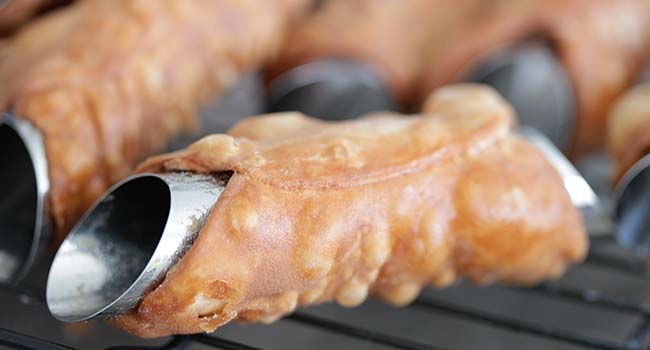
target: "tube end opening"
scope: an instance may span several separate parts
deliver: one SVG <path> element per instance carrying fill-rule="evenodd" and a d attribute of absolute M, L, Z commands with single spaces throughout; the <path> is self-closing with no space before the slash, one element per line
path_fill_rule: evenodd
<path fill-rule="evenodd" d="M 347 60 L 333 59 L 325 59 L 308 63 L 294 68 L 274 80 L 269 87 L 268 110 L 272 112 L 293 111 L 298 111 L 311 116 L 331 120 L 344 120 L 356 117 L 371 112 L 391 110 L 396 110 L 397 106 L 390 92 L 386 89 L 383 79 L 371 69 L 363 64 Z"/>
<path fill-rule="evenodd" d="M 99 315 L 114 307 L 119 300 L 132 308 L 139 300 L 121 300 L 144 271 L 155 251 L 163 233 L 169 217 L 171 204 L 171 195 L 170 188 L 163 179 L 154 175 L 141 175 L 127 179 L 115 186 L 89 210 L 65 240 L 56 255 L 50 269 L 47 285 L 46 296 L 48 306 L 52 314 L 59 320 L 70 322 L 82 321 Z"/>
<path fill-rule="evenodd" d="M 621 245 L 639 255 L 644 256 L 650 256 L 650 155 L 647 155 L 634 165 L 626 174 L 622 179 L 615 191 L 615 204 L 614 213 L 617 227 L 616 234 L 616 238 Z"/>
<path fill-rule="evenodd" d="M 42 155 L 44 163 L 44 152 L 40 135 L 32 134 L 38 132 L 25 122 L 7 117 L 6 121 L 0 120 L 0 177 L 0 282 L 13 282 L 21 279 L 27 274 L 40 247 L 44 222 L 43 212 L 45 191 L 38 174 L 38 153 Z M 43 169 L 45 164 L 40 164 Z"/>
<path fill-rule="evenodd" d="M 493 87 L 512 104 L 522 125 L 533 127 L 541 131 L 560 149 L 566 152 L 571 144 L 575 125 L 575 95 L 571 81 L 563 66 L 556 57 L 551 47 L 544 43 L 535 42 L 504 50 L 482 62 L 468 75 L 468 80 L 487 84 Z"/>

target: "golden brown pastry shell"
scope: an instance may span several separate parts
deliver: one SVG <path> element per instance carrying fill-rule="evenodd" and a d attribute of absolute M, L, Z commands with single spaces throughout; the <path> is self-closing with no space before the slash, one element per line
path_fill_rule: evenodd
<path fill-rule="evenodd" d="M 421 96 L 427 96 L 432 89 L 447 84 L 462 80 L 473 66 L 492 53 L 529 39 L 547 41 L 555 50 L 571 80 L 576 98 L 576 125 L 571 152 L 573 158 L 602 146 L 605 138 L 606 118 L 614 100 L 634 82 L 648 60 L 650 52 L 650 8 L 647 0 L 498 0 L 486 3 L 485 9 L 480 18 L 462 28 L 455 36 L 453 45 L 449 45 L 447 50 L 434 49 L 435 53 L 429 56 L 428 71 L 425 75 Z"/>
<path fill-rule="evenodd" d="M 308 0 L 110 0 L 83 0 L 31 22 L 0 48 L 0 106 L 32 122 L 44 135 L 51 187 L 49 197 L 55 240 L 60 241 L 88 206 L 110 185 L 128 174 L 136 163 L 153 152 L 162 150 L 175 136 L 194 129 L 197 125 L 196 113 L 201 105 L 230 86 L 244 73 L 256 68 L 276 54 L 290 19 Z"/>
<path fill-rule="evenodd" d="M 387 113 L 371 115 L 356 121 L 322 122 L 293 112 L 247 119 L 236 126 L 227 134 L 208 136 L 183 151 L 153 158 L 140 165 L 139 172 L 188 171 L 207 173 L 233 171 L 233 175 L 191 249 L 167 275 L 165 280 L 142 300 L 136 309 L 112 321 L 130 333 L 145 337 L 210 331 L 234 319 L 249 322 L 270 322 L 300 306 L 335 300 L 348 307 L 360 304 L 369 293 L 396 305 L 408 304 L 425 285 L 444 287 L 463 277 L 483 284 L 497 282 L 527 286 L 560 275 L 569 263 L 583 259 L 588 245 L 579 212 L 571 203 L 558 174 L 534 146 L 512 134 L 513 110 L 490 89 L 468 85 L 442 89 L 433 95 L 422 115 L 404 116 Z"/>

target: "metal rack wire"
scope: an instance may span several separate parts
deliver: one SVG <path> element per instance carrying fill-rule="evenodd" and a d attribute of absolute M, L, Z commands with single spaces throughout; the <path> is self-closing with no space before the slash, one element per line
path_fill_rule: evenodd
<path fill-rule="evenodd" d="M 426 293 L 419 297 L 409 308 L 436 315 L 444 314 L 507 331 L 578 346 L 582 348 L 616 350 L 639 350 L 648 349 L 650 330 L 650 304 L 640 301 L 635 301 L 620 295 L 612 295 L 587 287 L 583 288 L 551 284 L 545 284 L 531 289 L 516 289 L 516 292 L 531 296 L 540 296 L 595 308 L 637 315 L 642 320 L 622 342 L 583 334 L 567 328 L 544 325 L 534 322 L 528 322 L 479 309 L 473 306 L 441 299 Z M 300 311 L 286 318 L 285 321 L 316 329 L 329 334 L 352 338 L 390 348 L 413 350 L 437 350 L 443 348 L 404 336 L 385 333 L 359 325 L 352 325 L 346 322 Z M 168 343 L 158 346 L 123 347 L 115 346 L 106 350 L 169 350 L 184 349 L 193 344 L 200 344 L 209 348 L 232 350 L 251 350 L 259 348 L 244 343 L 223 338 L 217 333 L 209 335 L 205 334 L 173 337 Z M 627 256 L 621 257 L 592 250 L 585 264 L 600 270 L 609 270 L 636 278 L 650 283 L 650 279 L 644 261 Z M 76 349 L 42 339 L 38 334 L 23 334 L 0 327 L 0 344 L 11 349 L 52 350 L 73 350 Z M 44 308 L 44 291 L 40 288 L 21 285 L 0 285 L 0 292 L 18 295 L 31 299 Z M 593 244 L 613 244 L 613 242 L 597 242 Z"/>

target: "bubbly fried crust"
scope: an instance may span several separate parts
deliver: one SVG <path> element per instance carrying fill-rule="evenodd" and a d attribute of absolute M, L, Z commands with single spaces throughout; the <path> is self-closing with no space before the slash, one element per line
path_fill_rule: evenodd
<path fill-rule="evenodd" d="M 196 126 L 196 112 L 201 104 L 235 82 L 241 73 L 256 68 L 276 53 L 290 14 L 298 10 L 307 0 L 83 0 L 30 23 L 0 51 L 0 107 L 13 109 L 16 114 L 34 123 L 44 133 L 51 185 L 50 206 L 56 237 L 59 241 L 85 209 L 111 184 L 129 173 L 133 165 L 149 154 L 166 146 L 173 137 Z"/>
<path fill-rule="evenodd" d="M 531 38 L 549 41 L 566 69 L 575 90 L 577 111 L 576 126 L 571 153 L 575 157 L 604 144 L 607 114 L 614 100 L 634 82 L 647 60 L 650 46 L 650 9 L 646 0 L 493 0 L 486 2 L 480 18 L 463 27 L 447 50 L 434 49 L 434 54 L 429 56 L 421 96 L 425 96 L 434 88 L 464 79 L 469 70 L 475 64 L 497 50 Z"/>
<path fill-rule="evenodd" d="M 512 133 L 513 111 L 498 95 L 486 88 L 471 85 L 445 88 L 432 95 L 422 115 L 373 114 L 355 121 L 323 122 L 293 112 L 257 117 L 243 121 L 226 134 L 209 136 L 182 151 L 149 159 L 138 168 L 140 172 L 190 171 L 205 173 L 233 171 L 232 177 L 191 249 L 169 273 L 158 287 L 145 296 L 137 308 L 112 320 L 117 326 L 142 337 L 210 331 L 234 319 L 247 322 L 270 322 L 300 307 L 334 300 L 345 306 L 357 306 L 371 293 L 397 306 L 411 302 L 425 285 L 444 287 L 463 277 L 479 283 L 500 282 L 524 286 L 561 275 L 567 264 L 583 259 L 588 244 L 580 216 L 564 189 L 561 178 L 537 149 Z"/>
<path fill-rule="evenodd" d="M 637 86 L 621 97 L 614 106 L 608 118 L 607 140 L 608 150 L 611 155 L 614 162 L 614 182 L 618 182 L 628 169 L 635 163 L 650 152 L 650 84 L 646 83 Z"/>

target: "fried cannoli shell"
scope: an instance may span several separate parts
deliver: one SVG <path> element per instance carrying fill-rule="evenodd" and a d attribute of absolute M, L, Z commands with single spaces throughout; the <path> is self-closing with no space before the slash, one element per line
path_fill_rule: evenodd
<path fill-rule="evenodd" d="M 296 23 L 279 57 L 269 69 L 268 76 L 271 79 L 292 68 L 311 61 L 326 58 L 338 58 L 354 60 L 372 67 L 385 81 L 386 85 L 402 105 L 407 106 L 413 101 L 426 53 L 434 46 L 451 37 L 450 33 L 469 18 L 469 11 L 483 0 L 465 0 L 443 1 L 421 0 L 398 1 L 390 0 L 324 0 L 316 11 L 310 16 L 306 16 Z"/>
<path fill-rule="evenodd" d="M 456 43 L 444 51 L 434 47 L 434 54 L 429 56 L 429 72 L 425 74 L 421 96 L 425 96 L 434 88 L 463 79 L 476 64 L 496 51 L 529 39 L 546 40 L 554 47 L 572 82 L 576 98 L 577 122 L 571 153 L 574 157 L 603 145 L 607 115 L 613 101 L 634 82 L 647 59 L 650 42 L 650 13 L 647 0 L 503 0 L 492 2 L 492 6 L 486 6 L 481 19 L 466 26 L 454 39 Z"/>
<path fill-rule="evenodd" d="M 639 160 L 646 155 L 650 153 L 650 83 L 646 83 L 637 86 L 621 97 L 614 106 L 608 119 L 608 132 L 607 136 L 608 150 L 612 157 L 614 165 L 614 182 L 617 183 L 626 171 Z"/>
<path fill-rule="evenodd" d="M 291 14 L 299 10 L 307 0 L 159 0 L 83 0 L 30 23 L 0 51 L 0 107 L 13 110 L 16 114 L 34 123 L 44 134 L 51 186 L 49 200 L 56 239 L 60 240 L 80 215 L 108 186 L 129 173 L 134 165 L 148 154 L 163 149 L 174 136 L 197 127 L 196 113 L 200 105 L 234 83 L 242 73 L 254 69 L 276 54 Z"/>
<path fill-rule="evenodd" d="M 292 112 L 248 119 L 235 126 L 228 134 L 208 136 L 183 151 L 149 159 L 138 168 L 142 172 L 191 171 L 201 173 L 234 172 L 192 248 L 153 291 L 131 312 L 113 319 L 114 324 L 142 338 L 210 331 L 233 320 L 249 322 L 270 322 L 300 307 L 334 300 L 345 306 L 355 306 L 364 301 L 369 293 L 398 306 L 411 302 L 425 285 L 444 287 L 463 277 L 482 284 L 497 282 L 526 286 L 562 274 L 568 264 L 583 259 L 588 245 L 581 218 L 564 189 L 561 178 L 535 147 L 512 133 L 513 111 L 499 96 L 487 88 L 470 85 L 444 88 L 432 95 L 422 115 L 373 114 L 355 121 L 323 122 Z"/>

